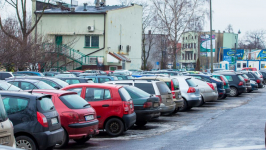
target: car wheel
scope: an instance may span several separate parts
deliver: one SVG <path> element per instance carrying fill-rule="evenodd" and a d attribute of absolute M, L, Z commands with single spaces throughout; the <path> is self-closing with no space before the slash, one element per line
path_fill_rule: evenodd
<path fill-rule="evenodd" d="M 238 96 L 238 90 L 234 87 L 230 87 L 230 96 L 234 97 L 237 96 Z"/>
<path fill-rule="evenodd" d="M 56 148 L 63 148 L 68 145 L 69 139 L 68 135 L 66 131 L 67 130 L 64 130 L 64 134 L 62 142 L 60 144 L 56 144 L 55 147 Z"/>
<path fill-rule="evenodd" d="M 222 98 L 223 99 L 225 99 L 227 96 L 227 94 L 224 94 Z"/>
<path fill-rule="evenodd" d="M 16 148 L 31 150 L 35 150 L 37 149 L 36 146 L 35 142 L 30 137 L 26 136 L 20 136 L 16 137 Z"/>
<path fill-rule="evenodd" d="M 118 136 L 122 134 L 124 130 L 124 125 L 122 121 L 120 119 L 116 118 L 112 118 L 110 119 L 106 122 L 105 129 L 108 135 L 109 134 L 111 136 Z"/>
<path fill-rule="evenodd" d="M 182 100 L 184 101 L 183 104 L 184 104 L 182 108 L 181 106 L 179 110 L 182 112 L 182 111 L 186 111 L 188 109 L 188 105 L 186 100 L 184 99 Z"/>
<path fill-rule="evenodd" d="M 147 121 L 136 121 L 136 123 L 135 124 L 140 127 L 145 126 L 147 123 Z"/>
<path fill-rule="evenodd" d="M 90 136 L 87 136 L 89 137 L 78 139 L 74 139 L 75 142 L 79 144 L 83 144 L 89 140 L 90 138 Z"/>
<path fill-rule="evenodd" d="M 249 90 L 248 93 L 250 93 L 254 90 Z"/>
<path fill-rule="evenodd" d="M 175 109 L 172 114 L 176 114 L 180 109 L 179 107 Z"/>

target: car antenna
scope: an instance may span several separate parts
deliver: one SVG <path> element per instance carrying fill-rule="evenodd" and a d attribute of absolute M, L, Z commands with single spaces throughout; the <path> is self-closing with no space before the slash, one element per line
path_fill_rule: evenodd
<path fill-rule="evenodd" d="M 30 93 L 31 95 L 34 89 L 34 87 L 31 89 L 32 90 L 28 92 Z M 36 87 L 38 85 L 41 80 L 37 80 L 39 81 L 36 83 Z M 43 78 L 42 76 L 41 78 Z"/>
<path fill-rule="evenodd" d="M 11 83 L 7 90 L 7 92 L 12 85 Z M 15 75 L 15 78 L 12 80 L 15 81 L 16 77 Z"/>

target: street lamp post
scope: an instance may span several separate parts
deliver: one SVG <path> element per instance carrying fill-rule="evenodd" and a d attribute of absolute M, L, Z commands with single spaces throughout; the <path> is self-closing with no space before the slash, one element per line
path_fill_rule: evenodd
<path fill-rule="evenodd" d="M 212 7 L 211 0 L 210 1 L 210 36 L 211 48 L 211 52 L 210 50 L 211 54 L 211 72 L 213 72 L 213 52 L 212 37 Z"/>

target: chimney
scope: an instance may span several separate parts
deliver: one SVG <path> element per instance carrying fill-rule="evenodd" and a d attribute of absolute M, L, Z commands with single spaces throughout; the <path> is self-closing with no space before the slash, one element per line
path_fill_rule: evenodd
<path fill-rule="evenodd" d="M 87 3 L 82 3 L 84 4 L 84 7 L 83 11 L 87 11 L 86 7 L 87 9 Z"/>
<path fill-rule="evenodd" d="M 100 3 L 99 0 L 95 0 L 95 7 L 98 8 L 100 7 Z"/>

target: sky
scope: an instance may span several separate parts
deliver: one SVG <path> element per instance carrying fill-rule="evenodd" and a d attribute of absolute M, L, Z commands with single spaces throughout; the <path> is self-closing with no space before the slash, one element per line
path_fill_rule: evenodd
<path fill-rule="evenodd" d="M 259 30 L 264 29 L 262 30 L 266 30 L 266 20 L 265 16 L 266 8 L 266 0 L 212 0 L 213 18 L 213 30 L 220 31 L 224 31 L 226 27 L 230 24 L 232 25 L 235 33 L 237 33 L 239 29 L 242 32 L 239 36 L 240 38 L 244 36 L 247 31 Z M 0 13 L 8 15 L 10 15 L 10 10 L 9 12 L 10 8 L 5 7 L 5 9 L 4 9 L 0 7 Z M 119 4 L 119 0 L 106 0 L 108 6 L 109 5 L 117 5 Z M 83 5 L 81 4 L 88 2 L 92 3 L 95 1 L 93 0 L 78 0 L 79 5 Z M 209 23 L 210 24 L 209 20 L 206 20 L 206 22 L 204 28 L 205 31 L 209 31 L 210 29 Z M 31 10 L 31 0 L 27 0 L 29 10 L 30 8 Z M 71 1 L 69 0 L 62 0 L 69 3 Z"/>

